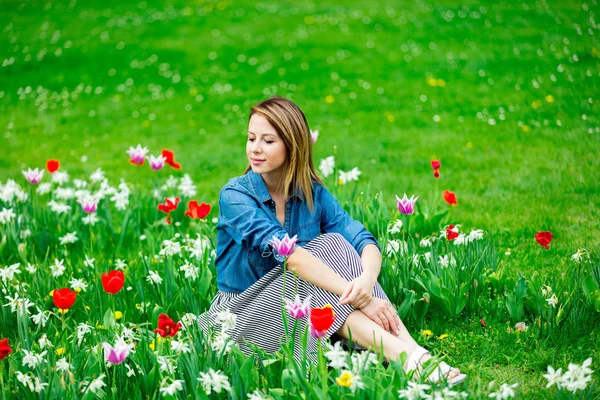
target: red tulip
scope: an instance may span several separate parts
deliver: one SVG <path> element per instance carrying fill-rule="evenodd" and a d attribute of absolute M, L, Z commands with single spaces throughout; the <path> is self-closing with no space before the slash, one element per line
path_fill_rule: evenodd
<path fill-rule="evenodd" d="M 68 288 L 63 288 L 59 290 L 54 290 L 53 295 L 53 301 L 56 306 L 60 309 L 66 310 L 72 307 L 76 299 L 76 292 Z"/>
<path fill-rule="evenodd" d="M 162 156 L 166 158 L 165 162 L 172 167 L 178 170 L 182 167 L 180 164 L 174 161 L 174 154 L 173 152 L 169 150 L 163 149 L 162 152 Z"/>
<path fill-rule="evenodd" d="M 211 205 L 202 202 L 199 206 L 197 200 L 193 200 L 188 203 L 188 209 L 184 215 L 189 217 L 193 219 L 201 219 L 206 217 L 210 213 L 211 209 Z"/>
<path fill-rule="evenodd" d="M 328 304 L 321 308 L 312 308 L 310 314 L 310 325 L 317 331 L 322 332 L 326 332 L 332 325 L 336 317 L 333 309 L 331 305 Z"/>
<path fill-rule="evenodd" d="M 480 322 L 483 327 L 487 327 L 488 326 L 487 323 L 483 320 L 485 319 L 480 319 Z"/>
<path fill-rule="evenodd" d="M 163 313 L 159 315 L 158 323 L 158 327 L 153 331 L 163 337 L 170 336 L 174 336 L 182 326 L 181 322 L 176 323 L 170 318 L 169 318 L 167 314 Z"/>
<path fill-rule="evenodd" d="M 459 233 L 453 228 L 455 228 L 454 225 L 450 224 L 446 229 L 446 237 L 448 241 L 450 241 L 456 239 L 459 235 Z"/>
<path fill-rule="evenodd" d="M 102 275 L 102 284 L 104 289 L 107 293 L 114 294 L 118 293 L 124 285 L 124 272 L 116 270 L 111 270 L 108 274 L 104 273 Z"/>
<path fill-rule="evenodd" d="M 547 249 L 549 249 L 549 245 L 553 238 L 553 234 L 551 232 L 547 231 L 536 232 L 535 237 L 536 241 L 542 246 Z"/>
<path fill-rule="evenodd" d="M 165 203 L 163 204 L 159 204 L 157 208 L 158 210 L 163 212 L 167 214 L 166 219 L 167 224 L 171 224 L 170 217 L 170 213 L 176 209 L 180 200 L 180 198 L 175 198 L 174 200 L 168 199 L 170 198 L 165 198 Z"/>
<path fill-rule="evenodd" d="M 439 178 L 440 174 L 439 173 L 439 169 L 441 166 L 441 161 L 439 160 L 432 160 L 431 163 L 431 167 L 433 168 L 434 172 L 434 176 L 435 178 Z"/>
<path fill-rule="evenodd" d="M 58 170 L 60 164 L 58 160 L 50 159 L 51 160 L 47 160 L 46 165 L 47 170 L 52 174 Z"/>
<path fill-rule="evenodd" d="M 1 360 L 8 356 L 8 354 L 12 353 L 13 350 L 12 349 L 8 343 L 8 338 L 4 338 L 6 339 L 0 340 L 0 360 Z"/>
<path fill-rule="evenodd" d="M 458 204 L 457 201 L 455 193 L 447 190 L 444 190 L 443 195 L 444 200 L 450 205 L 455 206 Z"/>

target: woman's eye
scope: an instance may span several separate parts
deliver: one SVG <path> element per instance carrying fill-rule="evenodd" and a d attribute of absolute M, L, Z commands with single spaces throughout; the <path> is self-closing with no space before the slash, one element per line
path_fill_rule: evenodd
<path fill-rule="evenodd" d="M 274 142 L 275 141 L 266 141 L 267 144 L 270 144 Z"/>
<path fill-rule="evenodd" d="M 248 138 L 248 141 L 252 142 L 256 139 L 251 138 Z"/>

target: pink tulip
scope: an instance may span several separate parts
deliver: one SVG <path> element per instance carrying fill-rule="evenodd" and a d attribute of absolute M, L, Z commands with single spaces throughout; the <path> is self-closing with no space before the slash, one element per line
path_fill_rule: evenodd
<path fill-rule="evenodd" d="M 109 343 L 103 342 L 102 344 L 104 348 L 104 352 L 106 361 L 112 364 L 119 364 L 123 362 L 127 357 L 130 350 L 130 346 L 122 342 L 117 342 L 113 348 Z"/>
<path fill-rule="evenodd" d="M 273 238 L 269 241 L 274 248 L 280 256 L 287 258 L 293 253 L 297 239 L 297 235 L 291 238 L 290 238 L 288 234 L 286 233 L 283 239 L 279 240 L 277 237 L 273 236 Z"/>
<path fill-rule="evenodd" d="M 88 214 L 97 212 L 98 199 L 81 199 L 76 201 L 81 205 L 84 212 Z"/>
<path fill-rule="evenodd" d="M 310 132 L 311 136 L 311 140 L 313 144 L 318 140 L 319 132 L 318 130 L 313 131 L 311 130 Z"/>
<path fill-rule="evenodd" d="M 149 150 L 145 147 L 142 148 L 141 144 L 137 144 L 139 145 L 135 148 L 131 146 L 130 146 L 129 150 L 126 151 L 130 158 L 130 161 L 132 164 L 140 166 L 143 165 L 145 157 Z"/>
<path fill-rule="evenodd" d="M 320 331 L 314 328 L 312 324 L 309 323 L 309 332 L 313 337 L 317 339 L 325 337 L 327 333 L 327 330 L 324 331 Z"/>
<path fill-rule="evenodd" d="M 151 168 L 156 171 L 163 169 L 166 159 L 166 158 L 162 156 L 156 157 L 152 155 L 151 155 L 147 157 L 149 161 Z"/>
<path fill-rule="evenodd" d="M 41 180 L 43 176 L 44 171 L 37 168 L 33 169 L 33 171 L 30 167 L 27 171 L 22 171 L 28 182 L 32 184 L 38 184 Z"/>
<path fill-rule="evenodd" d="M 299 295 L 296 295 L 294 301 L 289 300 L 284 297 L 284 301 L 286 304 L 286 308 L 288 312 L 293 318 L 297 319 L 301 319 L 309 314 L 310 310 L 311 294 L 302 303 Z"/>
<path fill-rule="evenodd" d="M 419 197 L 417 196 L 415 199 L 414 195 L 409 199 L 405 193 L 403 198 L 401 200 L 396 194 L 397 204 L 397 205 L 399 212 L 405 215 L 408 215 L 413 213 L 415 204 Z"/>

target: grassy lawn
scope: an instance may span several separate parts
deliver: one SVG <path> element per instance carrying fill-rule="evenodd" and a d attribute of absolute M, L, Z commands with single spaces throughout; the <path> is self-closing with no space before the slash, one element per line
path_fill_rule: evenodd
<path fill-rule="evenodd" d="M 537 271 L 548 284 L 565 285 L 573 265 L 570 256 L 582 247 L 595 256 L 600 248 L 600 182 L 598 178 L 600 141 L 600 51 L 597 1 L 497 2 L 406 1 L 401 4 L 366 1 L 338 2 L 126 1 L 113 4 L 93 0 L 82 2 L 4 1 L 0 6 L 0 139 L 6 155 L 0 158 L 0 183 L 12 179 L 26 186 L 21 170 L 44 166 L 47 159 L 56 158 L 72 178 L 85 178 L 100 167 L 115 187 L 121 178 L 132 184 L 136 195 L 149 197 L 157 181 L 164 182 L 172 172 L 178 178 L 188 173 L 198 188 L 197 200 L 216 205 L 220 188 L 245 168 L 245 138 L 249 106 L 275 94 L 293 99 L 306 113 L 311 129 L 321 132 L 315 147 L 315 162 L 334 154 L 337 168 L 347 171 L 357 166 L 362 172 L 353 194 L 340 197 L 350 208 L 362 192 L 381 193 L 381 207 L 395 218 L 395 194 L 419 195 L 419 205 L 436 211 L 448 209 L 442 198 L 443 189 L 455 192 L 459 203 L 443 222 L 485 230 L 498 255 L 498 269 L 513 286 L 520 273 L 528 279 Z M 472 308 L 452 321 L 433 305 L 425 320 L 409 319 L 417 336 L 470 374 L 472 396 L 486 394 L 489 381 L 519 383 L 520 397 L 544 399 L 555 394 L 542 377 L 548 364 L 564 368 L 592 356 L 594 370 L 599 370 L 598 313 L 586 314 L 586 320 L 558 324 L 553 335 L 539 333 L 535 314 L 525 314 L 532 329 L 519 335 L 505 331 L 515 326 L 503 304 Z M 156 172 L 128 164 L 126 150 L 140 143 L 156 155 L 164 148 L 173 150 L 183 170 Z M 555 236 L 548 251 L 533 240 L 537 231 L 551 231 Z M 434 180 L 430 160 L 441 159 L 441 177 Z M 16 261 L 15 256 L 3 248 L 0 267 Z M 138 241 L 122 253 L 133 259 L 138 252 Z M 418 333 L 423 328 L 433 331 L 431 339 Z M 369 213 L 372 224 L 382 214 Z M 1 328 L 0 337 L 14 337 Z M 488 328 L 481 327 L 480 317 L 488 321 Z M 158 233 L 156 244 L 168 236 Z M 177 313 L 205 311 L 177 309 Z M 5 310 L 4 323 L 12 319 Z M 435 339 L 444 332 L 448 339 Z"/>

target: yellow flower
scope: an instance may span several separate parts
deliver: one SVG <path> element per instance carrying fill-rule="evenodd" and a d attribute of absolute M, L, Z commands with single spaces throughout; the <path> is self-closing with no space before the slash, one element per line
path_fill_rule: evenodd
<path fill-rule="evenodd" d="M 61 348 L 57 348 L 55 352 L 56 354 L 56 355 L 60 356 L 64 354 L 66 351 L 67 350 L 63 347 L 59 347 Z"/>
<path fill-rule="evenodd" d="M 79 293 L 79 291 L 80 293 L 82 289 L 79 287 L 78 287 L 74 290 Z"/>
<path fill-rule="evenodd" d="M 350 387 L 352 384 L 353 376 L 350 371 L 344 370 L 341 375 L 337 378 L 336 379 L 336 383 L 341 386 L 346 387 Z"/>
<path fill-rule="evenodd" d="M 325 102 L 329 104 L 331 104 L 335 102 L 335 98 L 333 96 L 329 95 L 325 97 Z"/>
<path fill-rule="evenodd" d="M 445 80 L 441 79 L 437 79 L 437 86 L 444 87 L 446 86 L 446 84 Z"/>
<path fill-rule="evenodd" d="M 436 79 L 432 77 L 428 77 L 426 81 L 428 85 L 432 86 L 433 87 L 437 86 L 438 83 Z"/>
<path fill-rule="evenodd" d="M 63 315 L 67 313 L 70 310 L 66 309 L 60 309 L 60 308 L 56 311 L 60 314 L 64 314 Z"/>
<path fill-rule="evenodd" d="M 448 337 L 448 334 L 443 334 L 439 336 L 439 339 L 442 340 Z"/>
<path fill-rule="evenodd" d="M 520 128 L 524 131 L 522 132 L 528 132 L 530 131 L 530 127 L 528 125 L 524 125 Z"/>
<path fill-rule="evenodd" d="M 53 297 L 54 290 L 52 290 L 49 292 L 49 296 L 52 297 Z"/>
<path fill-rule="evenodd" d="M 532 108 L 536 109 L 542 106 L 542 101 L 540 100 L 536 100 L 531 103 Z"/>
<path fill-rule="evenodd" d="M 545 98 L 546 102 L 551 103 L 555 102 L 554 101 L 554 97 L 552 95 L 549 95 L 545 96 Z"/>
<path fill-rule="evenodd" d="M 153 352 L 155 349 L 155 341 L 153 340 L 149 345 L 150 348 Z"/>
<path fill-rule="evenodd" d="M 420 333 L 424 336 L 432 336 L 433 334 L 434 333 L 430 330 L 424 330 Z"/>
<path fill-rule="evenodd" d="M 122 318 L 123 317 L 123 313 L 120 311 L 115 311 L 114 316 L 116 320 L 118 320 Z"/>
<path fill-rule="evenodd" d="M 85 305 L 86 310 L 90 311 L 90 307 L 86 305 L 86 307 Z"/>

